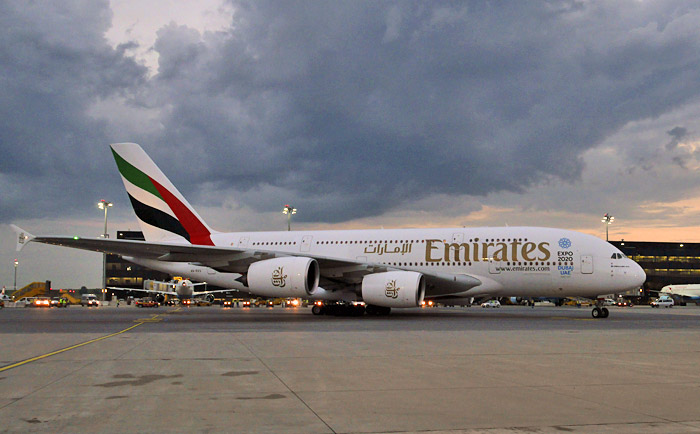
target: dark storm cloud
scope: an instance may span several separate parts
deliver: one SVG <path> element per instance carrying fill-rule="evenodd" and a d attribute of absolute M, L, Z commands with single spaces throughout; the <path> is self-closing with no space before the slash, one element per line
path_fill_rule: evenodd
<path fill-rule="evenodd" d="M 102 173 L 106 162 L 104 145 L 109 141 L 104 131 L 104 122 L 92 118 L 86 113 L 91 103 L 116 94 L 128 94 L 129 90 L 143 81 L 146 70 L 124 55 L 125 46 L 114 51 L 102 36 L 110 25 L 111 13 L 107 1 L 56 2 L 10 1 L 0 3 L 0 147 L 2 154 L 0 161 L 0 221 L 10 221 L 18 218 L 81 214 L 107 191 L 107 184 Z"/>
<path fill-rule="evenodd" d="M 666 144 L 666 148 L 669 152 L 677 148 L 679 143 L 687 136 L 688 132 L 686 128 L 681 127 L 677 126 L 667 132 L 668 135 L 672 137 L 672 140 Z"/>
<path fill-rule="evenodd" d="M 376 215 L 433 194 L 482 195 L 502 191 L 519 192 L 545 179 L 575 182 L 583 169 L 581 155 L 629 122 L 656 116 L 696 100 L 700 91 L 700 14 L 694 2 L 621 2 L 594 4 L 583 2 L 271 2 L 234 3 L 235 13 L 229 31 L 201 33 L 173 23 L 160 29 L 154 49 L 159 53 L 159 74 L 145 81 L 142 70 L 123 56 L 128 47 L 110 49 L 101 38 L 107 18 L 103 9 L 73 11 L 72 22 L 42 23 L 38 11 L 25 14 L 24 32 L 7 30 L 12 21 L 3 15 L 3 38 L 16 42 L 0 49 L 14 57 L 9 68 L 29 67 L 32 76 L 6 92 L 17 95 L 11 106 L 31 105 L 25 115 L 0 130 L 3 149 L 58 136 L 66 151 L 45 159 L 62 164 L 65 158 L 77 160 L 96 155 L 90 145 L 106 143 L 101 124 L 85 115 L 85 106 L 99 97 L 125 94 L 131 106 L 159 110 L 161 128 L 133 139 L 124 130 L 122 140 L 138 140 L 193 202 L 222 203 L 222 197 L 195 195 L 198 184 L 237 190 L 245 204 L 268 211 L 289 202 L 303 210 L 298 220 L 333 221 Z M 1 173 L 28 173 L 27 165 L 45 160 L 35 152 L 3 164 Z M 43 51 L 27 40 L 46 41 L 54 37 L 79 40 Z M 58 74 L 43 85 L 37 74 L 58 65 Z M 47 116 L 51 121 L 32 132 L 34 117 Z M 56 121 L 44 104 L 66 108 Z M 108 155 L 102 149 L 96 159 L 113 171 Z M 96 173 L 97 166 L 82 162 L 83 166 Z M 71 35 L 71 27 L 80 26 L 80 35 Z M 17 44 L 28 45 L 27 50 L 12 49 Z M 262 190 L 270 193 L 264 198 L 255 197 Z"/>
<path fill-rule="evenodd" d="M 256 2 L 237 4 L 231 33 L 209 33 L 203 36 L 175 24 L 161 30 L 156 48 L 160 55 L 161 69 L 153 84 L 151 98 L 172 104 L 160 144 L 173 144 L 202 153 L 208 170 L 199 172 L 199 179 L 246 190 L 267 184 L 281 189 L 277 202 L 294 199 L 296 205 L 307 210 L 303 218 L 334 221 L 375 214 L 433 193 L 482 195 L 503 190 L 518 192 L 545 178 L 575 181 L 582 170 L 581 154 L 630 121 L 655 116 L 697 98 L 700 87 L 699 32 L 688 24 L 699 17 L 697 11 L 673 5 L 651 6 L 638 2 L 592 5 L 585 3 L 499 3 Z"/>

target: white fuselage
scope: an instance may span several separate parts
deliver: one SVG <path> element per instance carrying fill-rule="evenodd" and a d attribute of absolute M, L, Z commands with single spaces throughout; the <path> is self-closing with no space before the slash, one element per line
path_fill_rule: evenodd
<path fill-rule="evenodd" d="M 538 297 L 560 297 L 573 296 L 592 297 L 640 288 L 646 277 L 639 265 L 627 258 L 614 246 L 596 237 L 574 231 L 532 227 L 487 227 L 481 228 L 360 230 L 227 233 L 212 234 L 212 240 L 217 245 L 263 252 L 267 251 L 298 256 L 322 257 L 385 266 L 390 269 L 457 275 L 465 274 L 478 278 L 482 284 L 458 294 L 450 294 L 449 299 L 465 299 L 480 295 Z M 150 268 L 227 288 L 249 292 L 237 279 L 241 274 L 219 272 L 207 267 L 186 263 L 168 262 L 139 258 L 126 258 Z M 325 291 L 319 291 L 316 298 L 333 298 Z"/>
<path fill-rule="evenodd" d="M 681 296 L 696 299 L 700 298 L 700 284 L 682 284 L 678 285 L 670 285 L 666 286 L 661 289 L 660 293 L 664 294 Z"/>

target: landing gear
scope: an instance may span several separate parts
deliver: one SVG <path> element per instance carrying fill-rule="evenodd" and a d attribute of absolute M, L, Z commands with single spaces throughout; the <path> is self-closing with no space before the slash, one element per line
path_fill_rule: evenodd
<path fill-rule="evenodd" d="M 391 308 L 389 307 L 384 307 L 372 305 L 367 305 L 365 311 L 367 315 L 376 316 L 386 316 L 390 314 Z"/>
<path fill-rule="evenodd" d="M 365 304 L 353 303 L 339 301 L 341 302 L 316 302 L 312 308 L 312 314 L 315 315 L 351 316 L 361 316 L 365 314 Z"/>
<path fill-rule="evenodd" d="M 601 318 L 607 318 L 609 315 L 609 310 L 605 307 L 601 307 L 598 305 L 592 309 L 592 317 L 596 319 Z"/>

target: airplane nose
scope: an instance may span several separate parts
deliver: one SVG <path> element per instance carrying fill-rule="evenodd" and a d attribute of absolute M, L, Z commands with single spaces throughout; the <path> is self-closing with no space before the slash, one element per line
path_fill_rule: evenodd
<path fill-rule="evenodd" d="M 630 286 L 634 289 L 642 287 L 642 286 L 646 280 L 646 275 L 643 269 L 635 261 L 630 261 L 633 263 L 632 267 L 632 271 L 630 274 Z"/>

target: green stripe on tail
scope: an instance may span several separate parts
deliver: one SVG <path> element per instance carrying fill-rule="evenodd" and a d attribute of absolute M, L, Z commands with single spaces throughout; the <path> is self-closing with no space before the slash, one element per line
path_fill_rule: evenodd
<path fill-rule="evenodd" d="M 136 186 L 151 193 L 165 202 L 164 198 L 160 194 L 148 175 L 147 175 L 125 160 L 112 149 L 113 154 L 120 174 L 131 183 Z"/>

